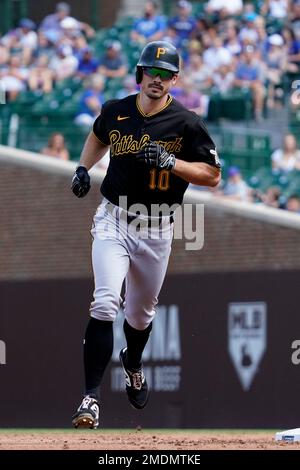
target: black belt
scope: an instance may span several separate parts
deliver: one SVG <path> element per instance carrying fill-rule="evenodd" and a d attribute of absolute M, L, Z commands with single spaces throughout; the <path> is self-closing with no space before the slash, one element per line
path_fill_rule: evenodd
<path fill-rule="evenodd" d="M 169 222 L 170 224 L 174 223 L 174 219 L 173 215 L 169 216 L 161 216 L 154 218 L 152 217 L 144 218 L 145 219 L 139 218 L 139 215 L 133 216 L 127 214 L 127 223 L 129 224 L 133 222 L 134 221 L 139 221 L 143 227 L 144 222 L 147 227 L 160 227 L 162 224 L 163 220 L 167 217 L 169 217 Z"/>
<path fill-rule="evenodd" d="M 145 226 L 152 227 L 150 226 L 156 227 L 156 226 L 160 227 L 162 225 L 163 219 L 166 219 L 166 217 L 169 217 L 169 222 L 170 224 L 174 223 L 174 218 L 172 213 L 170 216 L 166 216 L 160 215 L 157 217 L 140 218 L 140 214 L 132 215 L 130 215 L 125 211 L 120 213 L 119 214 L 120 219 L 127 220 L 128 225 L 134 221 L 139 221 L 143 226 L 143 222 L 146 222 Z M 105 207 L 111 214 L 112 212 L 111 207 L 108 205 L 111 203 L 107 203 Z M 114 206 L 117 207 L 119 206 Z"/>

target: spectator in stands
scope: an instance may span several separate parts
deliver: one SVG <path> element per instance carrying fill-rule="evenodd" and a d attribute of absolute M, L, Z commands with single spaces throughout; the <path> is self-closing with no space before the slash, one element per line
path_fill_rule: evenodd
<path fill-rule="evenodd" d="M 294 0 L 292 3 L 289 8 L 290 14 L 290 21 L 293 32 L 294 32 L 297 39 L 300 40 L 300 0 Z"/>
<path fill-rule="evenodd" d="M 288 0 L 265 0 L 262 5 L 260 9 L 260 13 L 264 16 L 269 16 L 270 18 L 279 19 L 283 19 L 287 16 L 288 12 L 288 8 L 289 4 Z"/>
<path fill-rule="evenodd" d="M 242 49 L 241 43 L 238 36 L 238 29 L 236 26 L 232 25 L 233 26 L 228 26 L 225 30 L 225 36 L 224 47 L 229 51 L 232 56 L 237 56 L 241 53 Z"/>
<path fill-rule="evenodd" d="M 122 88 L 117 92 L 116 97 L 117 99 L 121 99 L 133 94 L 136 94 L 138 91 L 136 81 L 136 79 L 134 75 L 127 75 L 123 80 L 123 88 Z"/>
<path fill-rule="evenodd" d="M 217 28 L 216 26 L 210 25 L 203 33 L 201 43 L 200 43 L 202 47 L 203 51 L 208 49 L 212 47 L 215 41 L 218 37 L 218 33 Z M 222 42 L 223 44 L 223 39 Z"/>
<path fill-rule="evenodd" d="M 144 8 L 144 17 L 135 21 L 131 35 L 131 39 L 135 42 L 139 43 L 143 45 L 147 42 L 155 41 L 156 40 L 160 40 L 164 34 L 166 29 L 166 23 L 165 19 L 161 16 L 157 15 L 158 6 L 157 2 L 153 1 L 147 1 Z"/>
<path fill-rule="evenodd" d="M 300 82 L 299 80 L 295 80 L 292 85 L 292 92 L 289 100 L 291 108 L 291 111 L 298 111 L 300 108 Z"/>
<path fill-rule="evenodd" d="M 33 53 L 37 47 L 38 40 L 37 39 L 37 35 L 35 31 L 36 27 L 35 23 L 30 19 L 24 18 L 21 19 L 19 24 L 20 30 L 20 36 L 19 40 L 22 48 L 22 59 L 24 65 L 28 65 L 31 61 Z"/>
<path fill-rule="evenodd" d="M 94 29 L 88 24 L 86 23 L 81 22 L 74 18 L 68 16 L 62 20 L 60 24 L 62 29 L 63 36 L 71 40 L 76 37 L 78 37 L 81 33 L 85 34 L 87 38 L 91 38 L 94 37 L 95 33 Z"/>
<path fill-rule="evenodd" d="M 42 31 L 46 34 L 51 36 L 54 43 L 56 43 L 61 39 L 63 35 L 72 36 L 74 32 L 78 32 L 83 31 L 88 38 L 92 38 L 95 33 L 94 29 L 90 25 L 78 21 L 74 18 L 70 16 L 71 8 L 69 4 L 65 2 L 61 2 L 56 5 L 55 13 L 49 15 L 45 17 L 40 26 L 40 31 Z"/>
<path fill-rule="evenodd" d="M 265 90 L 262 81 L 260 77 L 261 75 L 260 65 L 257 61 L 255 57 L 255 48 L 249 45 L 245 47 L 241 59 L 238 63 L 235 74 L 234 86 L 247 90 L 251 90 L 253 98 L 255 119 L 259 122 L 262 118 L 262 115 L 264 99 Z"/>
<path fill-rule="evenodd" d="M 189 63 L 189 58 L 193 55 L 200 55 L 202 59 L 202 47 L 201 43 L 197 40 L 195 39 L 191 39 L 188 43 L 187 49 L 185 49 L 187 53 L 187 56 L 185 62 L 184 60 L 184 65 Z"/>
<path fill-rule="evenodd" d="M 300 198 L 298 194 L 294 194 L 289 197 L 286 203 L 286 210 L 299 214 L 300 214 Z"/>
<path fill-rule="evenodd" d="M 243 18 L 244 25 L 241 29 L 239 33 L 239 38 L 241 42 L 245 45 L 246 44 L 257 44 L 258 39 L 258 33 L 256 29 L 256 24 L 255 22 L 258 16 L 255 12 L 249 12 L 244 15 Z"/>
<path fill-rule="evenodd" d="M 0 74 L 2 70 L 7 68 L 7 63 L 8 65 L 10 55 L 9 52 L 8 48 L 4 45 L 0 43 Z"/>
<path fill-rule="evenodd" d="M 257 33 L 258 37 L 256 44 L 257 49 L 260 53 L 262 57 L 265 57 L 269 47 L 268 38 L 266 28 L 266 24 L 265 19 L 261 16 L 257 16 L 254 22 L 255 29 Z"/>
<path fill-rule="evenodd" d="M 161 39 L 163 41 L 169 42 L 170 43 L 174 45 L 174 47 L 178 48 L 181 47 L 181 42 L 180 37 L 179 37 L 175 28 L 171 26 L 168 26 L 166 30 Z"/>
<path fill-rule="evenodd" d="M 208 104 L 208 97 L 204 96 L 198 91 L 194 89 L 193 85 L 193 81 L 190 76 L 185 75 L 183 76 L 179 76 L 178 81 L 174 90 L 176 90 L 176 99 L 188 109 L 192 111 L 201 116 L 206 116 L 207 112 Z"/>
<path fill-rule="evenodd" d="M 81 34 L 73 38 L 72 43 L 72 47 L 74 56 L 75 56 L 79 61 L 82 55 L 82 51 L 90 47 L 84 35 Z"/>
<path fill-rule="evenodd" d="M 98 60 L 94 57 L 93 56 L 91 47 L 87 46 L 87 47 L 81 50 L 80 53 L 78 66 L 76 75 L 82 78 L 83 78 L 91 74 L 95 73 L 97 69 L 99 64 Z"/>
<path fill-rule="evenodd" d="M 218 92 L 222 95 L 227 93 L 231 90 L 232 90 L 235 77 L 230 65 L 222 65 L 216 70 L 215 70 L 212 76 L 213 84 L 214 88 L 214 92 Z"/>
<path fill-rule="evenodd" d="M 40 31 L 42 31 L 46 34 L 51 34 L 53 41 L 56 42 L 61 38 L 62 32 L 61 21 L 67 17 L 70 13 L 71 9 L 69 4 L 65 2 L 61 2 L 56 5 L 55 13 L 49 15 L 44 18 L 40 26 Z"/>
<path fill-rule="evenodd" d="M 288 134 L 284 136 L 283 145 L 282 149 L 275 150 L 271 156 L 272 164 L 272 168 L 278 170 L 285 172 L 296 170 L 300 170 L 300 151 L 297 146 L 297 142 L 295 136 L 292 134 Z"/>
<path fill-rule="evenodd" d="M 282 34 L 286 45 L 287 53 L 287 65 L 286 67 L 287 71 L 294 73 L 298 72 L 300 68 L 300 38 L 297 38 L 293 30 L 287 27 L 283 29 Z"/>
<path fill-rule="evenodd" d="M 47 56 L 49 60 L 55 55 L 55 50 L 54 43 L 51 39 L 51 34 L 50 36 L 46 33 L 39 31 L 38 34 L 38 42 L 37 47 L 34 54 L 34 59 L 36 59 L 40 57 L 41 56 Z"/>
<path fill-rule="evenodd" d="M 102 93 L 104 88 L 105 82 L 104 76 L 97 74 L 91 76 L 87 83 L 87 89 L 83 93 L 80 100 L 79 109 L 78 113 L 75 119 L 75 123 L 79 125 L 91 127 L 95 119 L 100 113 L 102 105 L 105 100 Z"/>
<path fill-rule="evenodd" d="M 228 179 L 221 194 L 232 199 L 243 201 L 248 201 L 248 202 L 252 201 L 252 196 L 250 188 L 244 180 L 242 176 L 239 168 L 235 166 L 231 166 L 228 170 Z"/>
<path fill-rule="evenodd" d="M 44 155 L 50 156 L 64 160 L 69 160 L 69 153 L 66 147 L 64 137 L 62 134 L 57 132 L 52 134 L 49 139 L 47 147 L 43 148 L 40 152 Z"/>
<path fill-rule="evenodd" d="M 283 75 L 286 65 L 286 54 L 284 48 L 284 42 L 282 36 L 278 34 L 272 34 L 268 39 L 269 46 L 265 58 L 264 62 L 266 67 L 266 74 L 268 95 L 267 104 L 268 108 L 273 108 L 279 105 L 277 98 L 281 98 L 283 94 L 283 89 L 278 86 L 282 83 L 282 79 Z"/>
<path fill-rule="evenodd" d="M 0 73 L 1 87 L 5 92 L 9 101 L 14 101 L 17 97 L 21 91 L 25 90 L 27 80 L 28 76 L 28 69 L 21 66 L 21 59 L 19 55 L 11 56 L 9 62 L 8 67 L 4 67 Z"/>
<path fill-rule="evenodd" d="M 206 6 L 206 12 L 211 15 L 214 15 L 216 19 L 220 20 L 228 17 L 229 16 L 236 16 L 241 14 L 243 7 L 243 0 L 209 0 Z"/>
<path fill-rule="evenodd" d="M 48 93 L 51 92 L 53 87 L 54 73 L 51 69 L 48 68 L 48 63 L 49 61 L 47 55 L 41 55 L 37 60 L 36 64 L 31 68 L 29 72 L 28 83 L 29 89 L 33 91 L 40 90 L 44 93 Z"/>
<path fill-rule="evenodd" d="M 207 90 L 211 87 L 212 83 L 212 70 L 208 65 L 203 63 L 202 56 L 196 53 L 192 53 L 189 58 L 186 66 L 184 69 L 184 74 L 188 75 L 193 81 L 193 85 L 196 90 L 201 91 Z"/>
<path fill-rule="evenodd" d="M 210 23 L 206 15 L 202 13 L 198 13 L 195 17 L 195 22 L 196 20 L 195 26 L 191 35 L 191 38 L 197 40 L 201 45 L 203 42 L 203 37 L 206 31 L 209 29 Z"/>
<path fill-rule="evenodd" d="M 4 44 L 10 51 L 10 53 L 21 54 L 23 65 L 27 65 L 30 63 L 33 53 L 37 46 L 37 35 L 35 31 L 35 23 L 31 20 L 27 18 L 22 18 L 19 23 L 19 27 L 8 32 L 1 40 L 2 44 Z"/>
<path fill-rule="evenodd" d="M 254 202 L 262 203 L 269 207 L 278 208 L 282 208 L 282 204 L 280 200 L 281 196 L 281 190 L 279 187 L 275 186 L 270 186 L 266 191 L 266 193 L 264 193 L 259 190 L 253 190 L 253 194 Z"/>
<path fill-rule="evenodd" d="M 263 203 L 268 206 L 270 207 L 277 208 L 282 208 L 280 200 L 281 194 L 281 189 L 276 186 L 272 186 L 267 189 L 267 190 L 263 198 Z"/>
<path fill-rule="evenodd" d="M 74 75 L 77 69 L 78 65 L 78 60 L 73 54 L 71 46 L 67 45 L 60 45 L 57 49 L 56 54 L 51 60 L 49 66 L 54 72 L 56 81 L 60 81 L 65 79 Z"/>
<path fill-rule="evenodd" d="M 123 78 L 127 73 L 127 66 L 126 59 L 121 53 L 121 43 L 118 41 L 112 41 L 108 43 L 104 57 L 100 58 L 98 72 L 102 75 L 107 78 Z"/>
<path fill-rule="evenodd" d="M 66 43 L 72 45 L 72 42 L 74 38 L 79 36 L 81 33 L 81 27 L 80 22 L 76 19 L 72 17 L 68 16 L 61 21 L 60 25 L 62 29 L 62 36 L 61 40 L 64 44 Z"/>
<path fill-rule="evenodd" d="M 177 4 L 177 16 L 171 17 L 168 23 L 168 26 L 174 29 L 179 39 L 177 44 L 179 48 L 185 47 L 193 32 L 196 26 L 196 22 L 195 18 L 191 14 L 192 8 L 192 4 L 188 1 L 184 0 L 180 0 Z"/>
<path fill-rule="evenodd" d="M 255 13 L 256 11 L 256 7 L 255 2 L 249 1 L 246 2 L 248 3 L 244 3 L 242 13 L 243 18 L 246 14 L 251 13 Z"/>
<path fill-rule="evenodd" d="M 212 46 L 205 50 L 203 56 L 203 60 L 205 64 L 213 70 L 218 69 L 222 65 L 228 65 L 231 63 L 232 59 L 231 53 L 223 45 L 223 41 L 221 37 L 217 36 L 214 40 Z"/>

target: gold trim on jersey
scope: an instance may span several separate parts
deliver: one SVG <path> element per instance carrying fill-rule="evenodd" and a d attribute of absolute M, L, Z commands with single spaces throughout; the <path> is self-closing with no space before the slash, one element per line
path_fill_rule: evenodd
<path fill-rule="evenodd" d="M 136 101 L 136 105 L 139 112 L 145 117 L 149 117 L 159 113 L 167 107 L 168 107 L 171 102 L 172 102 L 173 98 L 169 94 L 167 101 L 163 107 L 157 111 L 152 113 L 144 113 L 140 106 L 140 102 L 139 104 L 140 98 L 140 94 L 137 94 Z"/>
<path fill-rule="evenodd" d="M 133 134 L 127 135 L 121 135 L 119 130 L 114 129 L 109 133 L 111 149 L 114 156 L 130 153 L 136 153 L 151 140 L 149 134 L 145 134 L 138 140 L 133 139 Z M 174 152 L 179 153 L 182 147 L 182 137 L 176 137 L 175 140 L 169 141 L 163 141 L 161 140 L 155 142 L 161 145 L 169 152 Z"/>

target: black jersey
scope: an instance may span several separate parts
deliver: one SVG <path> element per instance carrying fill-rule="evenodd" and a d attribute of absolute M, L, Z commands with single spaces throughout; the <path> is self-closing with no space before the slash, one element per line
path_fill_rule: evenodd
<path fill-rule="evenodd" d="M 173 153 L 176 158 L 191 162 L 204 162 L 214 166 L 219 166 L 214 144 L 199 116 L 188 110 L 173 98 L 169 97 L 167 103 L 159 112 L 147 114 L 143 113 L 139 105 L 139 95 L 132 95 L 120 100 L 112 100 L 105 103 L 99 116 L 94 122 L 93 131 L 96 137 L 105 145 L 110 145 L 110 163 L 105 177 L 101 187 L 102 194 L 115 205 L 119 205 L 119 196 L 127 196 L 128 206 L 137 203 L 143 204 L 149 209 L 152 204 L 166 204 L 171 205 L 175 203 L 181 204 L 184 193 L 189 183 L 167 170 L 159 170 L 155 168 L 150 168 L 136 159 L 135 155 L 149 140 L 154 141 L 163 146 L 169 153 Z"/>

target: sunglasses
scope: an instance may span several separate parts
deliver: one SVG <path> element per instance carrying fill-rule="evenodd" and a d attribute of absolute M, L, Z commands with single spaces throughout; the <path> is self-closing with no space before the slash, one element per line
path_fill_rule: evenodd
<path fill-rule="evenodd" d="M 145 67 L 143 69 L 146 75 L 152 78 L 154 78 L 158 75 L 160 76 L 161 80 L 170 80 L 173 78 L 174 74 L 174 72 L 168 70 L 152 67 Z"/>

